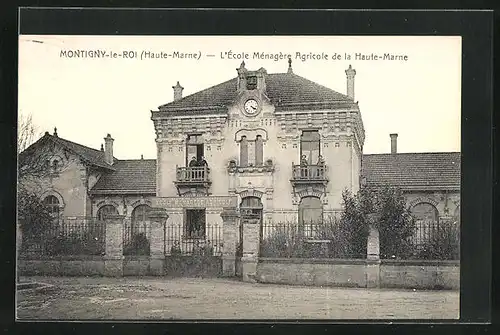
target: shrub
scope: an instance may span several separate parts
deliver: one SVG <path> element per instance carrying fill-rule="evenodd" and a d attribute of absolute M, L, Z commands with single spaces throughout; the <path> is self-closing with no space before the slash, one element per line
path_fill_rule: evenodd
<path fill-rule="evenodd" d="M 460 258 L 460 239 L 459 226 L 450 222 L 441 222 L 431 236 L 424 244 L 423 250 L 418 253 L 417 257 L 421 259 L 457 260 Z"/>

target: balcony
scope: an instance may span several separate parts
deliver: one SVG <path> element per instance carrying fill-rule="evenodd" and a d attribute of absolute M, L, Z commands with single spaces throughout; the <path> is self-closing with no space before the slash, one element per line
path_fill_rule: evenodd
<path fill-rule="evenodd" d="M 320 188 L 324 189 L 328 182 L 327 170 L 327 166 L 323 165 L 310 165 L 304 166 L 292 164 L 292 177 L 290 181 L 293 187 L 295 192 L 299 192 L 305 188 L 310 186 L 315 188 L 319 186 Z"/>
<path fill-rule="evenodd" d="M 174 182 L 177 188 L 179 195 L 185 194 L 187 192 L 197 191 L 201 189 L 202 193 L 208 194 L 208 190 L 210 186 L 211 182 L 209 176 L 210 170 L 206 165 L 201 167 L 176 167 L 176 181 Z"/>

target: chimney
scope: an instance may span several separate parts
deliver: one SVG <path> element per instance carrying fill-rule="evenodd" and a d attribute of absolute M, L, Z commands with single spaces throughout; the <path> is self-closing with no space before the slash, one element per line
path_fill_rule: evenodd
<path fill-rule="evenodd" d="M 105 154 L 105 162 L 110 165 L 114 164 L 113 163 L 114 158 L 113 157 L 113 143 L 114 139 L 112 138 L 110 134 L 106 134 L 108 135 L 104 138 L 105 142 L 105 146 L 104 150 Z"/>
<path fill-rule="evenodd" d="M 397 152 L 397 140 L 398 134 L 396 133 L 392 133 L 394 134 L 390 134 L 391 142 L 391 154 L 396 154 Z"/>
<path fill-rule="evenodd" d="M 352 67 L 350 64 L 349 67 L 345 72 L 347 77 L 347 96 L 354 100 L 355 95 L 354 94 L 354 80 L 356 73 L 356 72 Z"/>
<path fill-rule="evenodd" d="M 176 101 L 182 99 L 182 92 L 184 88 L 180 85 L 179 81 L 178 80 L 176 86 L 174 86 L 172 87 L 174 91 L 174 101 Z"/>

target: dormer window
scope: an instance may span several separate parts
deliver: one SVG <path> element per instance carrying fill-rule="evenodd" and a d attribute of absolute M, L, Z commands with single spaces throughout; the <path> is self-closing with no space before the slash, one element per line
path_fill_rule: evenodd
<path fill-rule="evenodd" d="M 248 76 L 247 79 L 247 89 L 249 90 L 253 90 L 257 88 L 257 76 Z"/>

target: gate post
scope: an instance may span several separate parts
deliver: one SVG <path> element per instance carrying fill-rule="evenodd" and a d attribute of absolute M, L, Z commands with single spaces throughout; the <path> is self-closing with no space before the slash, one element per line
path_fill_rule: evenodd
<path fill-rule="evenodd" d="M 220 215 L 223 221 L 223 241 L 222 270 L 224 277 L 234 277 L 236 274 L 236 246 L 238 238 L 238 220 L 240 216 L 239 212 L 234 208 L 228 207 L 223 209 L 222 213 Z"/>
<path fill-rule="evenodd" d="M 366 288 L 380 288 L 380 254 L 379 231 L 375 226 L 375 222 L 376 218 L 373 214 L 372 217 L 369 217 L 369 233 L 367 241 L 367 254 L 366 277 Z"/>
<path fill-rule="evenodd" d="M 256 282 L 257 268 L 259 250 L 260 240 L 260 220 L 246 220 L 243 224 L 243 253 L 241 261 L 242 263 L 242 276 L 243 281 L 248 282 Z"/>
<path fill-rule="evenodd" d="M 169 217 L 165 209 L 161 208 L 154 208 L 148 213 L 148 218 L 150 222 L 150 273 L 153 275 L 164 275 L 165 249 L 165 228 L 166 222 Z"/>
<path fill-rule="evenodd" d="M 105 276 L 115 277 L 119 277 L 123 276 L 123 224 L 124 226 L 123 220 L 125 216 L 123 215 L 110 214 L 104 218 L 105 224 L 105 242 L 104 273 Z"/>

